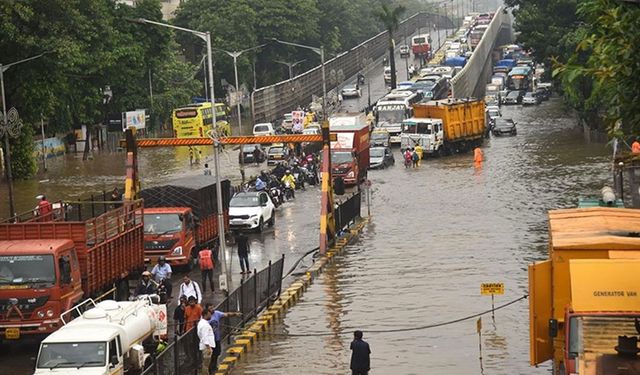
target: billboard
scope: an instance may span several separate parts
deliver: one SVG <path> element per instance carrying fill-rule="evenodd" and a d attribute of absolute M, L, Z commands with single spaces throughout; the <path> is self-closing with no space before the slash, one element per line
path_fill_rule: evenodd
<path fill-rule="evenodd" d="M 146 110 L 137 110 L 133 111 L 123 112 L 123 131 L 126 131 L 129 127 L 133 127 L 139 130 L 145 128 L 146 120 Z"/>

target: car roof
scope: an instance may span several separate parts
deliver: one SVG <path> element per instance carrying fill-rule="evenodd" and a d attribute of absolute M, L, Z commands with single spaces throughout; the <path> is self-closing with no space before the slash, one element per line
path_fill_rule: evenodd
<path fill-rule="evenodd" d="M 235 196 L 232 197 L 247 196 L 256 196 L 261 192 L 255 191 L 247 191 L 245 192 L 239 192 L 233 195 Z"/>

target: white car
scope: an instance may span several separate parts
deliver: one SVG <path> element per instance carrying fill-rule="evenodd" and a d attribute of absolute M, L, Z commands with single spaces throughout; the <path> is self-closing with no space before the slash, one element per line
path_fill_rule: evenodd
<path fill-rule="evenodd" d="M 275 135 L 275 131 L 272 124 L 270 123 L 259 123 L 254 125 L 253 130 L 253 134 L 254 136 Z"/>
<path fill-rule="evenodd" d="M 360 97 L 361 95 L 361 91 L 357 84 L 347 84 L 342 88 L 341 93 L 343 98 L 352 97 Z"/>
<path fill-rule="evenodd" d="M 271 227 L 275 224 L 275 206 L 267 193 L 263 191 L 238 192 L 231 200 L 229 204 L 229 228 L 234 229 L 256 230 L 261 233 L 265 223 Z"/>

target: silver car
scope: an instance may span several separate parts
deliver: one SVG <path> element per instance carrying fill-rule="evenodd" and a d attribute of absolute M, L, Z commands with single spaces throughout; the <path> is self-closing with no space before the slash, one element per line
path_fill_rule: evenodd
<path fill-rule="evenodd" d="M 360 97 L 361 95 L 361 91 L 358 85 L 354 84 L 348 84 L 343 87 L 341 91 L 341 94 L 343 98 L 352 97 Z"/>

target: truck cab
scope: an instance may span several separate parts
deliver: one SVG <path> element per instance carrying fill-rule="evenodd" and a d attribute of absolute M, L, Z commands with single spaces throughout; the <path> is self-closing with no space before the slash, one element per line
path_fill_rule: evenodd
<path fill-rule="evenodd" d="M 401 148 L 402 150 L 413 148 L 419 145 L 423 148 L 423 152 L 427 154 L 429 153 L 433 154 L 439 151 L 443 144 L 444 140 L 443 124 L 442 120 L 427 118 L 416 118 L 414 117 L 403 121 L 401 140 Z"/>
<path fill-rule="evenodd" d="M 145 261 L 155 264 L 160 256 L 165 256 L 167 260 L 173 265 L 178 266 L 189 266 L 196 255 L 194 250 L 196 246 L 196 222 L 191 209 L 186 207 L 159 207 L 155 208 L 146 208 L 144 214 L 144 239 Z"/>
<path fill-rule="evenodd" d="M 71 240 L 18 240 L 16 241 L 0 241 L 0 337 L 6 340 L 16 340 L 24 336 L 31 336 L 47 334 L 54 331 L 60 327 L 59 317 L 61 312 L 69 308 L 82 298 L 81 272 L 74 244 Z"/>

